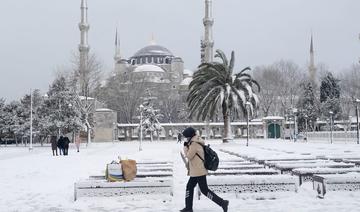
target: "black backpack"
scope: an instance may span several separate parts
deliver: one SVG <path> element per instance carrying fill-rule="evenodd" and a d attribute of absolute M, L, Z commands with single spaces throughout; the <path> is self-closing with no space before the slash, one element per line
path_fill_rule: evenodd
<path fill-rule="evenodd" d="M 197 152 L 196 154 L 204 163 L 204 165 L 207 170 L 216 171 L 218 167 L 219 163 L 219 158 L 217 154 L 214 150 L 210 148 L 210 145 L 204 145 L 201 143 L 196 142 L 199 144 L 203 147 L 205 159 L 201 158 L 199 154 Z"/>

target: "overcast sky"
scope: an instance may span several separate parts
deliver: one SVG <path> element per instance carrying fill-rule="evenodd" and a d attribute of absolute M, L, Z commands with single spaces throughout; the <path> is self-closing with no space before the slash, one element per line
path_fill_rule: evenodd
<path fill-rule="evenodd" d="M 314 35 L 315 59 L 317 63 L 325 63 L 332 71 L 340 71 L 357 62 L 360 55 L 360 43 L 358 39 L 360 30 L 360 0 L 214 0 L 213 6 L 215 47 L 223 50 L 228 54 L 235 49 L 237 59 L 236 68 L 270 64 L 280 59 L 291 59 L 302 67 L 308 64 L 311 30 Z M 18 99 L 32 88 L 38 88 L 45 92 L 54 78 L 55 69 L 59 66 L 68 65 L 71 57 L 71 52 L 77 51 L 80 36 L 78 25 L 80 18 L 80 0 L 1 0 L 0 13 L 0 96 L 10 100 Z M 113 66 L 115 27 L 119 27 L 122 55 L 127 58 L 131 56 L 139 49 L 149 44 L 152 33 L 157 43 L 166 47 L 176 55 L 183 58 L 186 68 L 193 69 L 200 63 L 200 39 L 203 33 L 204 0 L 88 0 L 90 29 L 89 34 L 89 42 L 91 49 L 105 64 L 105 71 L 110 72 Z"/>

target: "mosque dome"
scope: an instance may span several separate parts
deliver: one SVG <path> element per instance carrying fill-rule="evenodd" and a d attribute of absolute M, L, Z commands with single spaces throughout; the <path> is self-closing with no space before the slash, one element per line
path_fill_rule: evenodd
<path fill-rule="evenodd" d="M 162 46 L 154 44 L 155 45 L 149 45 L 139 50 L 135 53 L 133 57 L 148 56 L 173 56 L 172 52 L 166 48 Z"/>
<path fill-rule="evenodd" d="M 151 44 L 137 51 L 130 59 L 131 66 L 132 65 L 155 64 L 170 64 L 174 57 L 175 58 L 171 51 L 164 47 L 156 44 Z"/>

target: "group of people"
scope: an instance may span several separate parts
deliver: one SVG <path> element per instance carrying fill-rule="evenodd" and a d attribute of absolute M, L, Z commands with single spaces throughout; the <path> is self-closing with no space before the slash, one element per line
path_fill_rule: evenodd
<path fill-rule="evenodd" d="M 51 144 L 53 155 L 54 156 L 58 156 L 58 150 L 56 149 L 59 149 L 59 154 L 62 155 L 68 155 L 68 151 L 70 142 L 71 142 L 69 138 L 66 136 L 60 136 L 58 140 L 57 137 L 58 136 L 52 136 L 51 139 Z M 77 136 L 75 139 L 75 143 L 77 150 L 77 152 L 79 152 L 80 142 L 80 138 Z"/>

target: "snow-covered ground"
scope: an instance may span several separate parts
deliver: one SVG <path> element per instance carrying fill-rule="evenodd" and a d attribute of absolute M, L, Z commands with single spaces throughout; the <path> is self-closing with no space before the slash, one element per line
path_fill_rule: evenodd
<path fill-rule="evenodd" d="M 186 171 L 179 154 L 183 146 L 173 141 L 164 141 L 160 142 L 143 142 L 143 152 L 138 152 L 138 142 L 106 143 L 93 144 L 89 147 L 83 147 L 78 154 L 72 145 L 68 156 L 52 156 L 50 147 L 36 147 L 30 153 L 26 147 L 0 147 L 0 211 L 29 211 L 33 212 L 42 211 L 124 211 L 144 212 L 177 211 L 184 207 L 185 186 L 187 181 Z M 174 195 L 139 196 L 123 197 L 81 198 L 74 202 L 74 182 L 87 178 L 91 175 L 104 175 L 105 166 L 113 160 L 117 160 L 118 156 L 130 158 L 139 161 L 155 160 L 174 161 Z M 276 195 L 276 199 L 268 198 L 261 200 L 254 194 L 244 194 L 237 197 L 233 194 L 218 194 L 226 199 L 230 199 L 229 212 L 249 211 L 266 211 L 270 212 L 277 211 L 335 211 L 360 211 L 360 192 L 329 192 L 324 199 L 316 199 L 316 194 L 312 189 L 312 183 L 304 183 L 297 193 L 287 193 Z M 228 144 L 223 144 L 219 141 L 211 141 L 212 146 L 217 149 L 233 150 L 239 153 L 260 157 L 276 157 L 285 152 L 296 155 L 320 155 L 338 156 L 343 154 L 360 156 L 360 145 L 351 144 L 299 143 L 269 140 L 262 141 L 251 141 L 250 146 L 246 148 L 244 140 Z M 194 199 L 194 211 L 201 212 L 210 212 L 221 211 L 220 208 L 206 198 Z M 230 159 L 234 157 L 223 153 L 219 153 L 220 159 Z"/>

